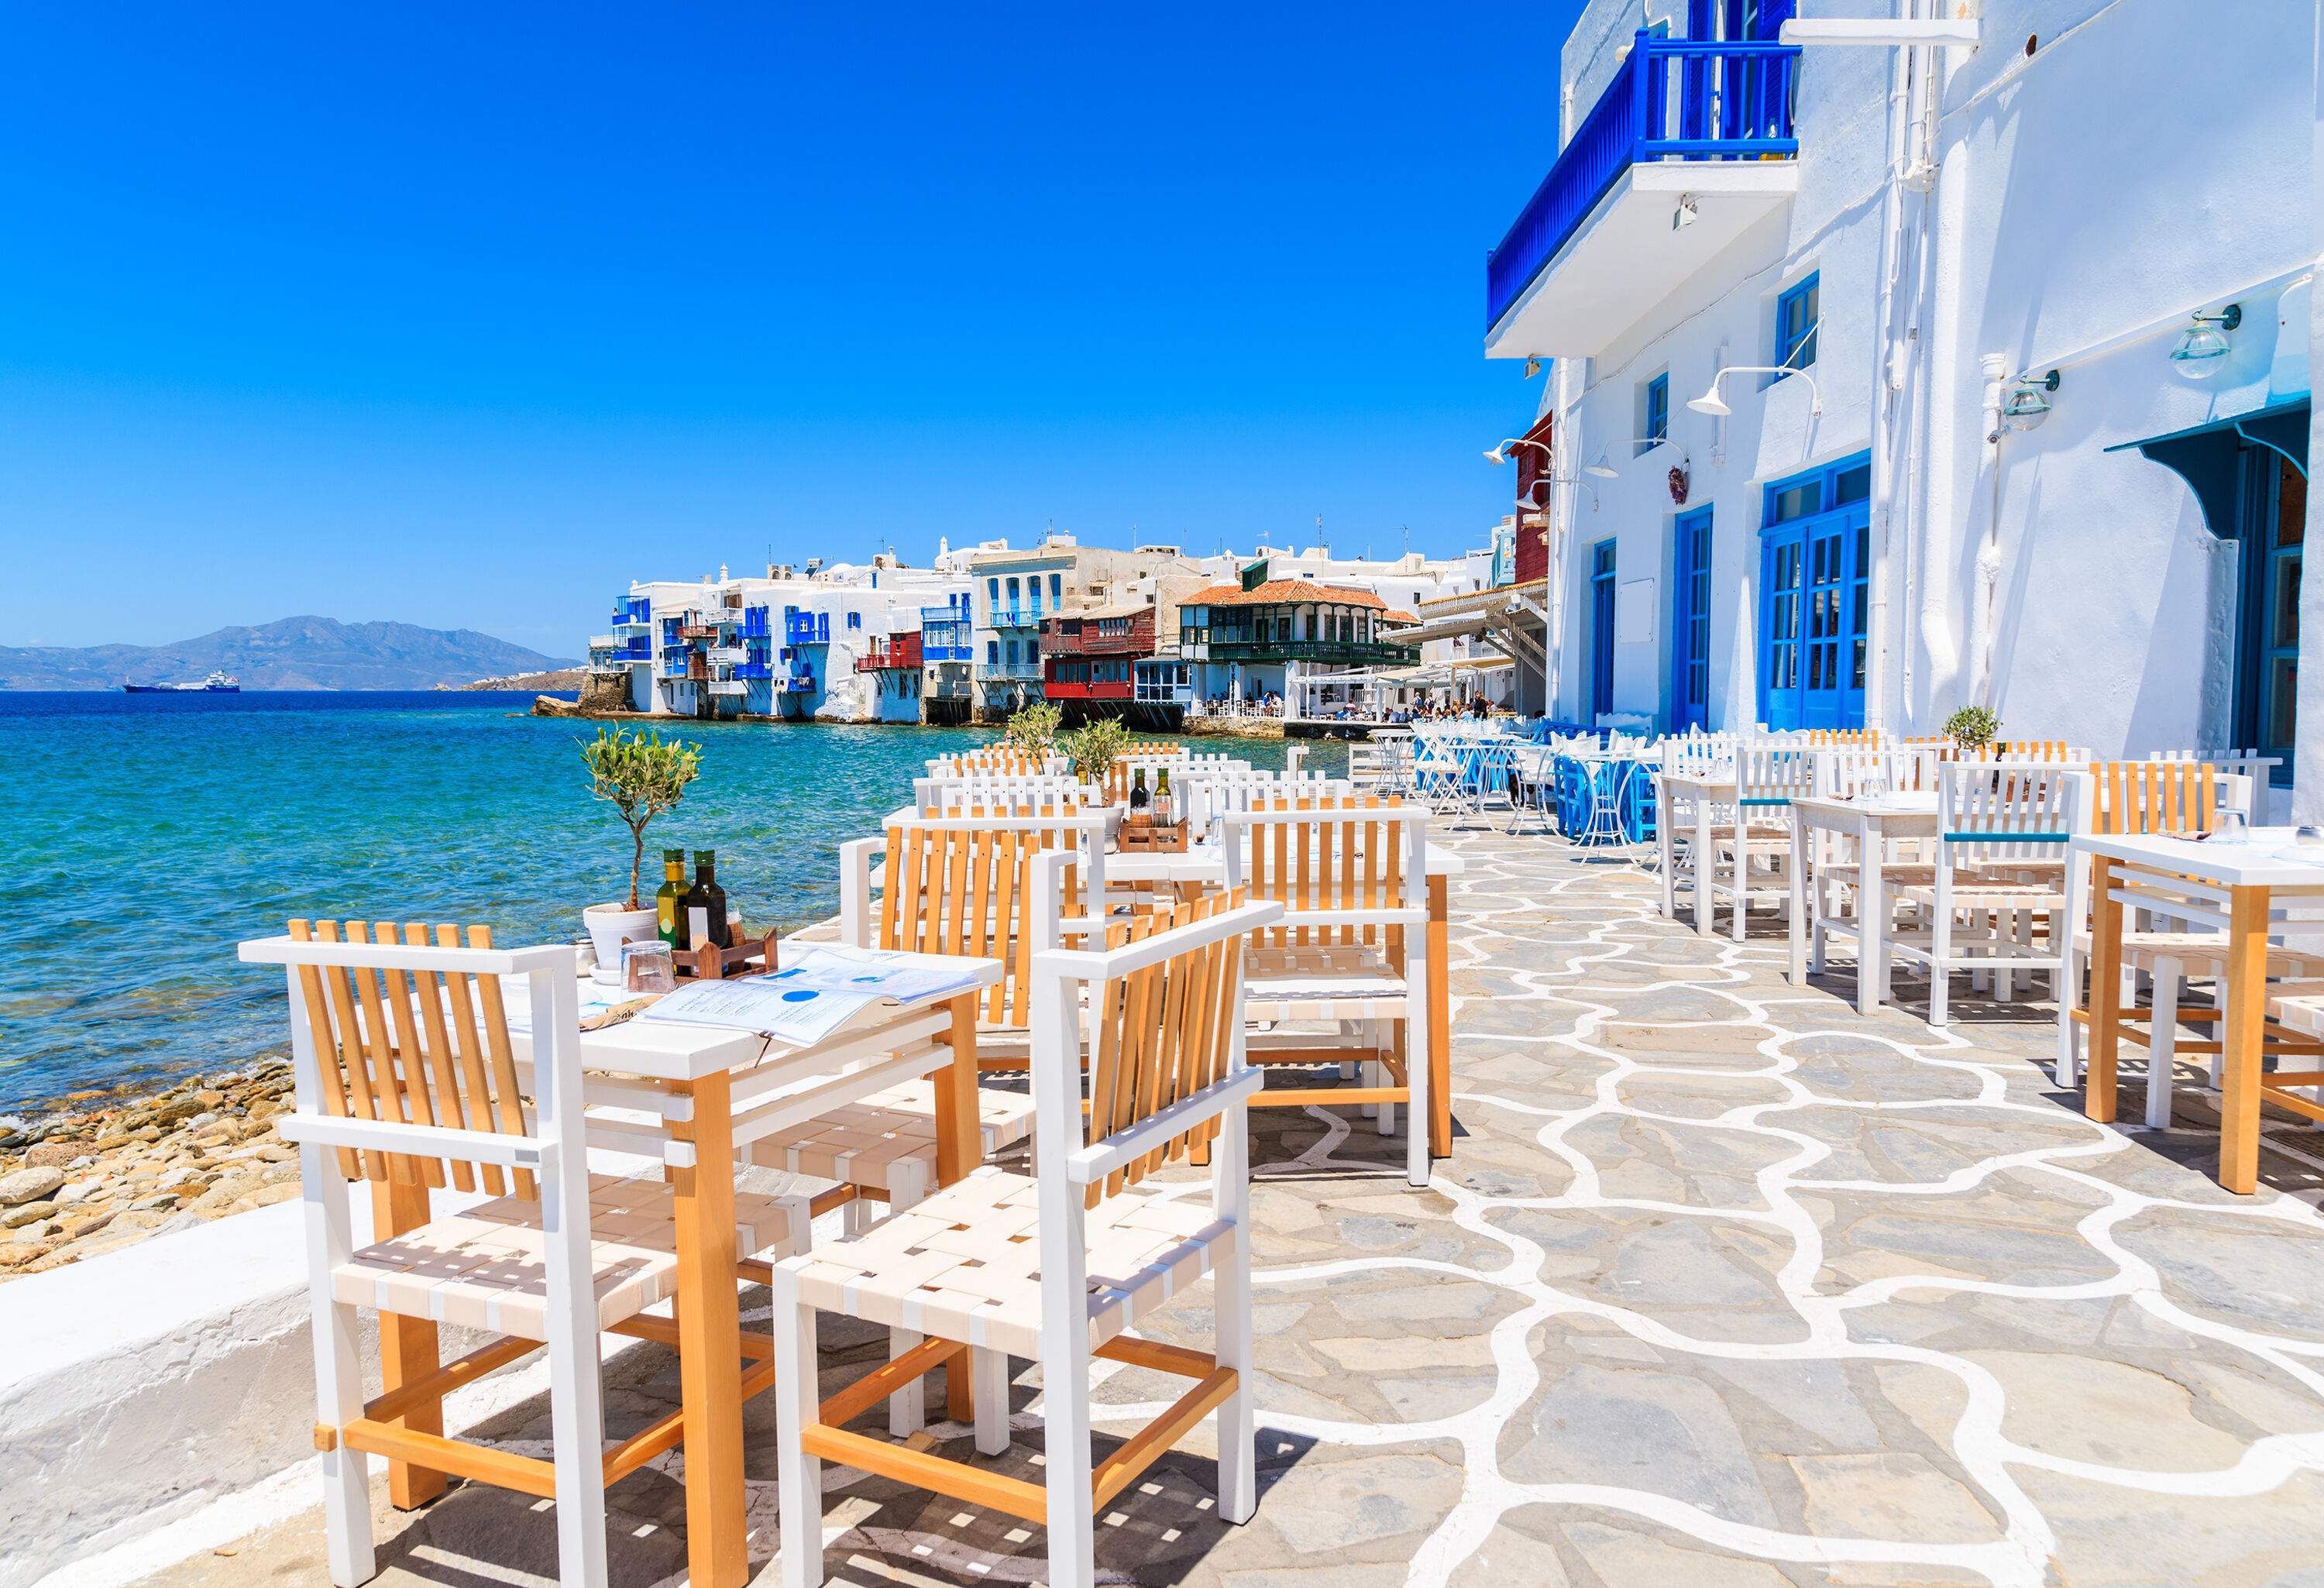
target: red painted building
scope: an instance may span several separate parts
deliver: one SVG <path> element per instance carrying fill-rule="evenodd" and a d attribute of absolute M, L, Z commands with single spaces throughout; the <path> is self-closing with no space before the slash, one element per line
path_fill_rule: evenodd
<path fill-rule="evenodd" d="M 1545 510 L 1552 488 L 1548 484 L 1553 456 L 1545 449 L 1551 443 L 1554 415 L 1545 414 L 1525 434 L 1524 440 L 1539 444 L 1513 448 L 1517 472 L 1517 500 L 1520 503 L 1530 501 L 1543 503 L 1545 511 L 1532 512 L 1521 507 L 1517 510 L 1516 542 L 1513 551 L 1513 579 L 1517 585 L 1545 579 L 1548 573 L 1548 516 Z"/>
<path fill-rule="evenodd" d="M 1156 647 L 1156 609 L 1150 604 L 1061 614 L 1043 622 L 1041 642 L 1044 697 L 1053 702 L 1130 702 L 1134 697 L 1134 661 L 1154 654 Z"/>

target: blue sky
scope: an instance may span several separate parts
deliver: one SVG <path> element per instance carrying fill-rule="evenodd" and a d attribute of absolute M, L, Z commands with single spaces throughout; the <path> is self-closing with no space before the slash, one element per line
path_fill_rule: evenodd
<path fill-rule="evenodd" d="M 1093 543 L 1310 540 L 1317 512 L 1336 549 L 1455 550 L 1481 541 L 1512 484 L 1478 451 L 1531 418 L 1539 386 L 1481 354 L 1481 260 L 1552 159 L 1560 4 L 1512 20 L 1488 8 L 1253 8 L 42 7 L 14 12 L 0 77 L 0 536 L 12 589 L 0 643 L 162 640 L 302 612 L 474 628 L 574 654 L 626 580 L 798 559 L 1069 529 Z"/>

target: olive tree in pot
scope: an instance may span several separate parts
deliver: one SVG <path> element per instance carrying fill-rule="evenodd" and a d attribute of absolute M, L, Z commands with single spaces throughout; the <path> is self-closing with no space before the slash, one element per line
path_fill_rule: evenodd
<path fill-rule="evenodd" d="M 641 906 L 640 884 L 647 825 L 678 804 L 687 785 L 698 775 L 700 745 L 660 738 L 659 734 L 604 727 L 581 745 L 591 796 L 611 804 L 633 837 L 633 853 L 626 901 L 588 905 L 583 913 L 599 964 L 618 964 L 621 944 L 654 937 L 658 929 L 654 909 Z"/>
<path fill-rule="evenodd" d="M 1974 756 L 1983 753 L 1997 739 L 2001 725 L 1999 719 L 1990 709 L 1978 706 L 1968 706 L 1956 710 L 1944 723 L 1944 732 L 1965 755 Z"/>
<path fill-rule="evenodd" d="M 1060 706 L 1046 701 L 1026 706 L 1010 717 L 1004 730 L 1003 743 L 1030 759 L 1038 768 L 1056 747 L 1061 725 L 1062 713 Z"/>
<path fill-rule="evenodd" d="M 1084 783 L 1102 783 L 1130 740 L 1129 731 L 1118 718 L 1094 718 L 1081 728 L 1061 734 L 1057 746 L 1071 759 L 1076 779 Z"/>

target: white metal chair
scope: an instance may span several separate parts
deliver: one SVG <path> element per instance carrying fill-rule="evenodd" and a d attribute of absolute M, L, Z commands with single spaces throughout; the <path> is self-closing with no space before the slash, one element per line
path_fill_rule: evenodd
<path fill-rule="evenodd" d="M 1246 934 L 1281 919 L 1280 906 L 1208 898 L 1114 928 L 1115 946 L 1100 950 L 1043 950 L 1033 962 L 1035 1098 L 1042 1121 L 1031 1177 L 989 1166 L 862 1234 L 775 1266 L 771 1286 L 779 1398 L 779 1498 L 785 1588 L 815 1588 L 824 1581 L 822 1462 L 830 1460 L 1046 1527 L 1052 1588 L 1089 1588 L 1095 1583 L 1095 1515 L 1203 1417 L 1216 1409 L 1220 1514 L 1246 1522 L 1256 1510 L 1254 1417 L 1248 1382 L 1252 1351 L 1247 1105 L 1261 1077 L 1246 1064 L 1241 971 Z M 977 1348 L 976 1450 L 990 1456 L 1007 1448 L 1009 1358 L 1038 1360 L 1042 1367 L 1045 1438 L 1040 1483 L 936 1456 L 844 1427 L 903 1380 Z M 1089 1371 L 1093 1356 L 1188 1377 L 1194 1386 L 1148 1428 L 1099 1459 L 1093 1445 Z M 826 1399 L 818 1390 L 817 1313 L 827 1311 L 930 1336 L 924 1344 Z M 1128 1335 L 1137 1320 L 1206 1271 L 1213 1276 L 1213 1349 L 1208 1353 Z M 1212 1155 L 1209 1204 L 1153 1195 L 1148 1176 L 1204 1145 Z M 1091 1024 L 1088 1123 L 1083 1124 L 1083 1020 Z"/>
<path fill-rule="evenodd" d="M 679 1440 L 678 1411 L 608 1449 L 604 1444 L 597 1337 L 604 1331 L 676 1340 L 669 1322 L 639 1316 L 677 1290 L 674 1195 L 667 1185 L 589 1173 L 574 956 L 564 945 L 494 951 L 485 928 L 422 928 L 381 924 L 367 942 L 362 923 L 291 922 L 290 935 L 242 944 L 243 961 L 287 966 L 298 1109 L 278 1126 L 300 1149 L 318 1408 L 315 1436 L 324 1468 L 330 1579 L 350 1588 L 375 1574 L 367 1458 L 374 1455 L 555 1500 L 560 1582 L 592 1588 L 606 1582 L 604 1490 Z M 548 1461 L 448 1438 L 406 1423 L 406 1414 L 545 1344 L 549 1353 L 553 1454 Z M 365 1400 L 355 1315 L 362 1310 L 484 1331 L 495 1338 L 460 1362 Z M 400 1189 L 426 1206 L 432 1191 L 484 1192 L 491 1200 L 356 1246 L 347 1182 L 369 1179 L 375 1203 Z M 735 1194 L 736 1251 L 782 1256 L 808 1239 L 806 1199 Z M 503 998 L 503 978 L 530 992 L 530 1076 L 521 1082 Z M 746 1397 L 769 1387 L 762 1368 L 744 1376 Z"/>

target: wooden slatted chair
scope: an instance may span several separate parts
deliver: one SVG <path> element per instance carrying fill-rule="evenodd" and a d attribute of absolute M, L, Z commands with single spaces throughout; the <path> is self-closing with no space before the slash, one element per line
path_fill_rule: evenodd
<path fill-rule="evenodd" d="M 2146 1124 L 2162 1129 L 2171 1124 L 2176 1057 L 2181 1051 L 2210 1055 L 2215 1075 L 2222 1054 L 2217 1008 L 2185 1010 L 2179 1004 L 2186 983 L 2207 981 L 2216 986 L 2225 974 L 2225 936 L 2218 930 L 2183 930 L 2194 922 L 2150 914 L 2148 921 L 2126 925 L 2121 937 L 2126 993 L 2135 992 L 2136 974 L 2149 976 L 2151 1002 L 2142 1007 L 2132 995 L 2123 997 L 2119 1018 L 2126 1035 L 2147 1048 Z M 2093 768 L 2094 832 L 2194 836 L 2213 832 L 2222 811 L 2249 812 L 2255 792 L 2250 778 L 2218 772 L 2211 765 L 2178 760 L 2102 763 Z M 2075 933 L 2072 961 L 2060 1003 L 2056 1080 L 2064 1087 L 2077 1085 L 2089 1012 L 2082 995 L 2092 946 L 2088 909 Z M 2267 975 L 2272 979 L 2324 976 L 2324 953 L 2272 945 L 2267 951 Z M 2272 1016 L 2263 1043 L 2270 1054 L 2317 1051 L 2298 1029 Z M 2209 1037 L 2188 1041 L 2178 1031 L 2181 1023 L 2214 1028 Z M 2189 898 L 2200 911 L 2209 901 Z"/>
<path fill-rule="evenodd" d="M 375 1574 L 367 1463 L 374 1455 L 555 1500 L 560 1582 L 593 1587 L 606 1583 L 604 1489 L 680 1442 L 683 1414 L 675 1411 L 609 1449 L 604 1445 L 598 1334 L 607 1331 L 677 1343 L 676 1325 L 641 1314 L 677 1290 L 675 1205 L 669 1186 L 589 1172 L 573 954 L 563 945 L 494 951 L 486 928 L 456 928 L 292 920 L 288 936 L 242 944 L 244 961 L 286 965 L 298 1107 L 279 1127 L 300 1149 L 309 1229 L 309 1285 L 331 1581 L 351 1588 Z M 549 1358 L 553 1456 L 546 1461 L 443 1436 L 441 1396 L 546 1345 Z M 366 1399 L 358 1360 L 357 1309 L 379 1313 L 383 1343 L 395 1339 L 392 1320 L 412 1320 L 432 1363 L 438 1324 L 483 1331 L 495 1338 L 466 1356 Z M 806 1247 L 809 1215 L 804 1198 L 735 1195 L 736 1251 L 780 1257 Z M 522 1090 L 503 1002 L 503 978 L 524 981 L 531 1020 L 529 1085 Z M 358 1247 L 352 1233 L 349 1181 L 368 1179 L 380 1239 Z M 746 1398 L 771 1383 L 767 1341 L 746 1338 Z M 445 1216 L 428 1218 L 429 1193 L 448 1188 L 491 1198 Z M 761 1278 L 764 1263 L 744 1262 L 736 1277 Z"/>
<path fill-rule="evenodd" d="M 772 1311 L 779 1380 L 779 1493 L 785 1588 L 813 1588 L 824 1581 L 822 1462 L 832 1461 L 1046 1528 L 1051 1588 L 1092 1588 L 1096 1518 L 1159 1455 L 1216 1409 L 1220 1514 L 1239 1524 L 1255 1512 L 1255 1436 L 1248 1374 L 1252 1351 L 1246 1105 L 1260 1077 L 1246 1066 L 1241 971 L 1246 934 L 1279 919 L 1281 908 L 1229 893 L 1113 926 L 1107 950 L 1044 950 L 1031 966 L 1036 1103 L 1044 1120 L 1029 1177 L 989 1166 L 857 1236 L 774 1267 Z M 844 1426 L 910 1377 L 979 1347 L 974 1439 L 981 1454 L 1007 1448 L 1009 1358 L 1041 1362 L 1046 1445 L 1039 1483 L 882 1440 Z M 1148 1427 L 1097 1459 L 1088 1374 L 1093 1356 L 1191 1378 L 1194 1386 Z M 926 1333 L 927 1343 L 827 1399 L 818 1391 L 817 1313 Z M 1207 1271 L 1214 1278 L 1211 1353 L 1132 1337 L 1125 1330 Z M 1150 1177 L 1202 1144 L 1211 1148 L 1210 1204 L 1156 1194 Z M 1092 1027 L 1089 1122 L 1083 1125 L 1083 1021 Z M 1050 853 L 1037 864 L 1053 875 L 1068 862 Z"/>
<path fill-rule="evenodd" d="M 1711 854 L 1696 854 L 1706 836 L 1703 826 L 1674 828 L 1674 836 L 1687 846 L 1697 909 L 1714 915 L 1723 897 L 1733 909 L 1731 934 L 1737 943 L 1745 939 L 1748 913 L 1753 903 L 1775 903 L 1780 909 L 1788 909 L 1790 843 L 1788 808 L 1791 799 L 1812 794 L 1817 787 L 1817 755 L 1806 749 L 1743 745 L 1737 751 L 1734 762 L 1738 802 L 1723 821 L 1714 813 L 1706 831 Z"/>
<path fill-rule="evenodd" d="M 1408 1180 L 1416 1187 L 1429 1183 L 1426 977 L 1425 887 L 1427 811 L 1369 796 L 1339 801 L 1286 801 L 1224 814 L 1220 817 L 1228 887 L 1284 906 L 1284 923 L 1253 938 L 1244 967 L 1250 1019 L 1269 1023 L 1254 1046 L 1260 1063 L 1272 1066 L 1363 1066 L 1370 1085 L 1331 1087 L 1268 1085 L 1253 1106 L 1358 1105 L 1376 1113 L 1380 1134 L 1393 1133 L 1397 1105 L 1405 1107 Z M 1290 1028 L 1328 1021 L 1337 1029 L 1328 1042 Z"/>
<path fill-rule="evenodd" d="M 1852 729 L 1813 729 L 1808 731 L 1808 744 L 1814 748 L 1877 749 L 1884 743 L 1882 730 L 1876 728 Z"/>

